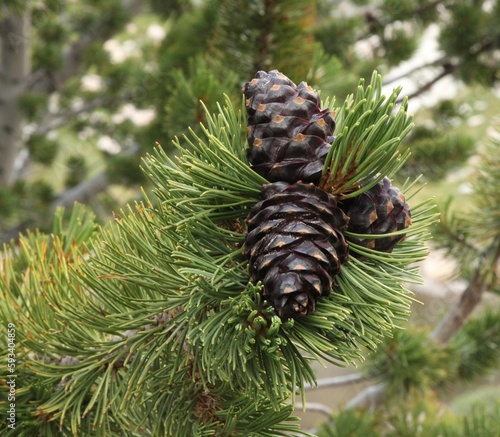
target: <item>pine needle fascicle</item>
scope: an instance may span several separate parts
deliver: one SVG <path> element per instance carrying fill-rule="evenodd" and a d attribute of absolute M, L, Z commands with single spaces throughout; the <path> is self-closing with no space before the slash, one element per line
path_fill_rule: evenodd
<path fill-rule="evenodd" d="M 388 98 L 382 95 L 382 79 L 378 73 L 374 72 L 369 85 L 365 87 L 362 79 L 356 93 L 347 97 L 343 105 L 339 108 L 330 108 L 336 113 L 337 133 L 335 140 L 325 161 L 322 180 L 320 184 L 326 190 L 343 198 L 355 197 L 374 186 L 385 176 L 390 177 L 396 174 L 409 156 L 409 150 L 401 154 L 399 150 L 400 143 L 413 127 L 412 118 L 407 112 L 408 101 L 405 97 L 394 115 L 396 103 L 402 88 L 396 88 Z"/>

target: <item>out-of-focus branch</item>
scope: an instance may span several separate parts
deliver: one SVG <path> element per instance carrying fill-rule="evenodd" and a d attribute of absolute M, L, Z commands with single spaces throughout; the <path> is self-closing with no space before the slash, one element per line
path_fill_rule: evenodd
<path fill-rule="evenodd" d="M 82 182 L 61 194 L 53 203 L 53 208 L 58 206 L 71 207 L 75 202 L 86 203 L 94 196 L 98 193 L 103 191 L 109 186 L 109 181 L 106 170 L 95 176 Z"/>
<path fill-rule="evenodd" d="M 416 97 L 431 89 L 435 84 L 445 77 L 453 73 L 457 66 L 449 62 L 442 63 L 442 71 L 433 78 L 427 82 L 422 85 L 412 93 L 408 95 L 398 99 L 397 103 L 402 103 L 403 98 L 407 97 L 409 100 Z"/>
<path fill-rule="evenodd" d="M 118 106 L 131 100 L 132 94 L 130 91 L 126 91 L 118 96 L 101 96 L 85 102 L 57 113 L 48 113 L 32 133 L 36 135 L 45 135 L 54 130 L 64 125 L 76 116 L 93 110 L 100 107 L 112 107 L 116 109 Z"/>
<path fill-rule="evenodd" d="M 357 383 L 365 381 L 367 378 L 366 374 L 360 372 L 350 374 L 319 379 L 317 382 L 317 386 L 313 386 L 307 383 L 304 388 L 307 390 L 310 389 L 314 389 L 345 385 Z"/>
<path fill-rule="evenodd" d="M 75 42 L 66 48 L 63 58 L 62 67 L 56 72 L 41 70 L 34 72 L 26 82 L 25 87 L 25 91 L 30 92 L 51 93 L 59 90 L 68 80 L 81 72 L 85 50 L 94 43 L 100 41 L 105 41 L 111 37 L 116 30 L 112 27 L 102 25 L 98 25 L 91 29 L 85 33 Z M 123 8 L 129 16 L 133 16 L 137 14 L 145 4 L 145 0 L 122 0 Z"/>
<path fill-rule="evenodd" d="M 52 204 L 52 208 L 54 209 L 59 206 L 68 207 L 72 207 L 75 202 L 86 203 L 98 193 L 104 191 L 110 183 L 108 172 L 105 170 L 89 179 L 83 181 L 77 185 L 60 194 Z M 121 153 L 130 156 L 137 154 L 141 148 L 137 145 Z"/>
<path fill-rule="evenodd" d="M 357 408 L 361 408 L 372 409 L 381 403 L 384 398 L 386 394 L 386 383 L 379 383 L 374 385 L 373 385 L 366 388 L 357 394 L 357 395 L 345 404 L 345 409 Z"/>
<path fill-rule="evenodd" d="M 308 412 L 317 412 L 322 414 L 329 418 L 333 415 L 333 410 L 325 404 L 313 402 L 309 402 L 306 404 L 306 408 Z M 303 404 L 299 402 L 298 401 L 295 405 L 295 409 L 303 409 Z"/>
<path fill-rule="evenodd" d="M 109 184 L 109 179 L 106 171 L 102 171 L 102 172 L 91 178 L 83 181 L 77 185 L 60 194 L 54 201 L 51 206 L 52 212 L 59 206 L 68 208 L 72 207 L 75 202 L 86 203 L 90 201 L 95 195 L 105 190 Z M 7 243 L 12 239 L 17 240 L 22 233 L 24 233 L 28 227 L 25 223 L 21 223 L 6 230 L 0 236 L 0 244 Z"/>
<path fill-rule="evenodd" d="M 438 82 L 445 77 L 454 73 L 464 60 L 457 63 L 446 60 L 441 60 L 440 64 L 442 67 L 442 71 L 432 79 L 425 83 L 412 93 L 407 96 L 410 99 L 416 97 L 429 90 Z M 499 45 L 500 40 L 497 36 L 485 38 L 484 41 L 477 47 L 475 47 L 469 51 L 469 55 L 474 58 L 490 50 Z M 399 104 L 402 100 L 402 97 L 398 102 Z"/>
<path fill-rule="evenodd" d="M 413 74 L 424 69 L 429 68 L 441 66 L 445 63 L 446 59 L 445 57 L 442 57 L 430 62 L 423 64 L 418 65 L 411 69 L 393 77 L 389 75 L 389 77 L 384 79 L 383 85 L 386 86 L 396 82 L 402 81 L 400 80 L 407 78 Z"/>
<path fill-rule="evenodd" d="M 25 224 L 21 223 L 10 228 L 3 232 L 0 236 L 0 245 L 7 244 L 12 240 L 17 240 L 19 237 L 19 235 L 25 232 L 27 228 Z"/>
<path fill-rule="evenodd" d="M 483 262 L 480 262 L 475 271 L 473 277 L 459 299 L 450 309 L 447 314 L 436 327 L 431 334 L 431 338 L 442 344 L 447 343 L 451 338 L 463 325 L 469 316 L 481 301 L 484 293 L 491 284 L 487 277 L 488 275 L 484 268 L 485 262 L 495 267 L 498 263 L 500 258 L 500 244 L 496 247 L 490 247 L 486 254 L 481 258 Z M 490 257 L 493 252 L 493 258 Z"/>

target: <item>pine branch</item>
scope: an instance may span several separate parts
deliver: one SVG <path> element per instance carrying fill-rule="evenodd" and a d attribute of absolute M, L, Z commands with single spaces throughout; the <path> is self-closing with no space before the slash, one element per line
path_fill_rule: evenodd
<path fill-rule="evenodd" d="M 458 62 L 444 59 L 439 61 L 438 64 L 443 70 L 436 75 L 407 96 L 410 99 L 417 97 L 428 91 L 437 83 L 444 78 L 455 73 L 462 66 L 470 60 L 466 58 L 461 60 Z M 493 47 L 498 44 L 498 38 L 488 38 L 469 52 L 467 56 L 472 58 L 476 58 L 481 54 L 489 50 Z M 401 103 L 404 99 L 400 99 L 396 102 Z"/>
<path fill-rule="evenodd" d="M 475 241 L 474 245 L 468 247 L 482 247 L 481 250 L 470 251 L 465 258 L 467 263 L 469 255 L 473 257 L 475 264 L 472 277 L 458 300 L 449 310 L 430 335 L 430 339 L 439 343 L 443 346 L 447 345 L 460 330 L 470 315 L 481 301 L 484 292 L 495 287 L 498 282 L 496 274 L 500 260 L 500 239 L 498 223 L 499 198 L 496 188 L 500 177 L 498 148 L 500 144 L 497 140 L 492 139 L 484 145 L 484 149 L 481 153 L 481 161 L 479 167 L 479 175 L 474 181 L 475 190 L 478 194 L 476 197 L 477 207 L 467 216 L 462 217 L 460 221 L 462 232 L 466 231 L 466 241 Z M 368 387 L 361 392 L 347 404 L 347 408 L 366 407 L 374 407 L 381 404 L 387 395 L 387 386 L 384 382 Z M 453 250 L 452 254 L 462 253 L 462 251 Z M 481 218 L 478 224 L 478 214 Z"/>
<path fill-rule="evenodd" d="M 388 99 L 381 94 L 382 86 L 381 76 L 374 72 L 369 85 L 364 89 L 364 81 L 360 82 L 356 95 L 348 96 L 344 104 L 337 112 L 338 133 L 326 159 L 322 180 L 319 184 L 326 190 L 346 198 L 356 197 L 377 184 L 384 176 L 391 177 L 404 163 L 408 156 L 408 151 L 402 155 L 399 151 L 399 145 L 403 139 L 413 127 L 410 116 L 406 112 L 408 106 L 405 98 L 396 115 L 392 114 L 396 101 L 401 89 L 396 88 Z"/>
<path fill-rule="evenodd" d="M 428 203 L 412 207 L 412 224 L 406 231 L 407 238 L 387 254 L 352 245 L 352 259 L 343 265 L 331 295 L 319 300 L 314 313 L 300 319 L 281 319 L 262 296 L 260 283 L 250 283 L 247 258 L 243 255 L 248 210 L 257 203 L 265 180 L 248 165 L 246 158 L 243 114 L 228 99 L 215 115 L 206 111 L 206 123 L 175 143 L 179 153 L 172 159 L 160 147 L 144 160 L 144 169 L 154 185 L 153 201 L 144 193 L 144 201 L 128 207 L 86 244 L 67 246 L 55 233 L 48 253 L 46 241 L 22 245 L 22 258 L 31 262 L 15 274 L 10 271 L 2 279 L 15 275 L 16 280 L 0 283 L 9 301 L 2 313 L 15 316 L 26 335 L 22 343 L 35 357 L 27 360 L 27 370 L 47 387 L 47 396 L 31 402 L 41 414 L 32 419 L 35 426 L 43 426 L 42 417 L 72 434 L 84 429 L 106 437 L 116 426 L 138 434 L 189 436 L 195 428 L 201 433 L 236 436 L 301 434 L 291 415 L 297 394 L 304 404 L 306 387 L 316 384 L 312 361 L 325 361 L 342 365 L 361 359 L 366 348 L 373 350 L 385 334 L 407 317 L 412 299 L 405 285 L 422 281 L 414 264 L 426 256 L 427 226 L 436 220 Z M 400 165 L 392 148 L 411 126 L 404 109 L 392 117 L 392 103 L 380 97 L 381 81 L 376 80 L 372 89 L 359 88 L 360 121 L 347 111 L 337 120 L 345 142 L 359 145 L 360 155 L 372 158 L 372 162 L 357 161 L 353 181 L 343 181 L 345 187 L 370 178 L 378 171 L 394 172 Z M 339 146 L 340 155 L 330 157 L 341 169 L 354 160 Z M 68 366 L 59 365 L 63 357 L 72 357 Z M 389 150 L 384 157 L 380 143 Z M 52 392 L 62 380 L 61 391 Z M 351 99 L 343 106 L 350 111 Z M 26 407 L 26 417 L 33 413 Z"/>
<path fill-rule="evenodd" d="M 480 302 L 485 291 L 491 286 L 489 272 L 484 269 L 484 261 L 477 266 L 473 277 L 463 292 L 459 300 L 451 307 L 446 315 L 436 327 L 430 336 L 431 339 L 444 345 L 448 343 L 464 324 L 469 316 Z M 386 383 L 382 382 L 375 385 L 369 386 L 359 393 L 346 404 L 346 409 L 355 408 L 374 408 L 382 403 L 387 395 L 388 388 Z M 500 257 L 500 245 L 493 246 L 489 257 L 485 256 L 481 257 L 486 261 L 486 265 L 497 265 Z"/>

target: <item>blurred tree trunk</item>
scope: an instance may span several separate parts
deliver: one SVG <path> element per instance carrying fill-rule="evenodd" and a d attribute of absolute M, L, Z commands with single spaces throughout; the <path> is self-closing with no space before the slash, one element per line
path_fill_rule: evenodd
<path fill-rule="evenodd" d="M 0 21 L 1 56 L 0 77 L 0 186 L 11 185 L 15 177 L 14 171 L 16 158 L 22 144 L 22 124 L 23 116 L 19 98 L 24 90 L 25 80 L 31 72 L 30 33 L 30 17 L 29 8 L 21 15 L 11 14 Z"/>

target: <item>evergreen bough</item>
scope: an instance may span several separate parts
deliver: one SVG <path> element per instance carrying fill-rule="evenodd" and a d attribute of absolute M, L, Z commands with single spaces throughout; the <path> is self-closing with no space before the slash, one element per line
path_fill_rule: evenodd
<path fill-rule="evenodd" d="M 155 187 L 152 195 L 144 194 L 144 201 L 127 207 L 110 225 L 97 230 L 92 218 L 79 206 L 74 208 L 67 227 L 62 227 L 62 210 L 58 211 L 52 235 L 30 233 L 16 246 L 5 247 L 0 283 L 4 301 L 1 306 L 2 324 L 15 323 L 17 331 L 17 427 L 8 435 L 25 436 L 78 435 L 259 436 L 304 435 L 292 415 L 295 395 L 304 396 L 304 385 L 316 383 L 312 363 L 319 360 L 343 366 L 363 359 L 363 350 L 373 350 L 385 335 L 407 317 L 412 298 L 405 284 L 422 282 L 415 262 L 426 258 L 427 227 L 436 219 L 428 202 L 412 206 L 412 224 L 405 232 L 407 238 L 388 254 L 353 245 L 350 250 L 361 254 L 343 265 L 334 292 L 318 301 L 315 313 L 297 320 L 283 320 L 261 299 L 260 284 L 249 283 L 248 263 L 242 253 L 246 230 L 244 221 L 251 207 L 258 202 L 264 179 L 251 169 L 245 157 L 244 107 L 235 109 L 228 98 L 216 114 L 207 113 L 201 135 L 191 130 L 182 141 L 175 140 L 179 155 L 171 159 L 160 146 L 144 161 L 144 169 Z M 330 188 L 364 186 L 350 193 L 354 196 L 376 184 L 383 176 L 393 177 L 409 154 L 399 155 L 398 146 L 412 126 L 405 102 L 394 112 L 398 88 L 387 98 L 381 95 L 381 77 L 375 73 L 369 86 L 361 82 L 357 92 L 336 109 L 338 133 L 323 172 Z M 411 203 L 410 181 L 401 188 Z M 334 110 L 334 101 L 324 104 Z"/>

